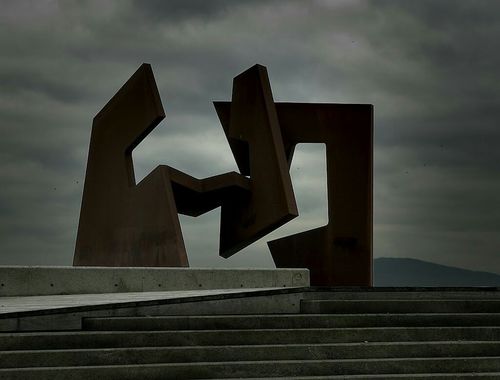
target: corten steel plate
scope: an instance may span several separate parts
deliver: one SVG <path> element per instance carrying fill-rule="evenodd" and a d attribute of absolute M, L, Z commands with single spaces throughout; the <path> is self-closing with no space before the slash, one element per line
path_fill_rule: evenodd
<path fill-rule="evenodd" d="M 295 145 L 299 143 L 326 143 L 328 202 L 328 225 L 268 242 L 276 267 L 304 267 L 310 269 L 311 286 L 372 286 L 372 242 L 373 208 L 372 204 L 373 182 L 372 176 L 373 158 L 373 106 L 358 104 L 329 104 L 275 103 L 281 133 L 288 162 L 291 163 Z M 232 117 L 232 106 L 230 102 L 218 102 L 216 106 L 218 113 L 228 120 Z"/>
<path fill-rule="evenodd" d="M 167 166 L 159 166 L 136 186 L 131 152 L 157 125 L 165 115 L 150 65 L 143 64 L 101 111 L 94 117 L 74 260 L 74 266 L 189 266 L 177 213 L 197 216 L 216 207 L 247 200 L 250 187 L 248 178 L 234 172 L 199 180 Z"/>
<path fill-rule="evenodd" d="M 219 107 L 220 102 L 213 102 L 236 161 L 241 173 L 251 178 L 251 193 L 249 201 L 245 203 L 233 203 L 231 207 L 223 208 L 221 214 L 220 241 L 220 255 L 226 258 L 274 230 L 297 216 L 298 214 L 280 128 L 266 68 L 260 65 L 256 65 L 234 78 L 232 99 L 231 103 L 221 103 L 226 106 Z"/>
<path fill-rule="evenodd" d="M 136 186 L 131 152 L 165 116 L 151 68 L 144 63 L 94 119 L 74 261 L 74 265 L 125 266 L 187 266 L 188 262 L 177 213 L 196 216 L 221 206 L 220 256 L 228 257 L 298 215 L 289 172 L 295 146 L 299 143 L 325 143 L 327 153 L 328 225 L 269 242 L 270 249 L 277 267 L 305 267 L 311 270 L 311 285 L 372 286 L 372 211 L 373 109 L 372 105 L 274 103 L 265 66 L 256 65 L 234 78 L 232 102 L 214 102 L 216 110 L 241 173 L 232 172 L 200 180 L 167 166 L 159 166 Z"/>

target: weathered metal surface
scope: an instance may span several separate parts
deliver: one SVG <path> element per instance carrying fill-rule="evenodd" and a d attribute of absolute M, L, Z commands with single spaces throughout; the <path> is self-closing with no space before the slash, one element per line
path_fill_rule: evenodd
<path fill-rule="evenodd" d="M 220 256 L 228 257 L 294 218 L 298 213 L 290 177 L 280 128 L 266 70 L 264 66 L 256 65 L 234 78 L 232 101 L 228 107 L 219 107 L 217 101 L 214 104 L 241 173 L 251 179 L 252 189 L 249 201 L 244 203 L 233 203 L 231 208 L 223 209 L 221 213 Z"/>
<path fill-rule="evenodd" d="M 373 109 L 371 105 L 335 104 L 274 103 L 265 66 L 256 65 L 234 78 L 232 102 L 214 102 L 216 110 L 240 171 L 199 180 L 168 166 L 159 166 L 137 185 L 134 178 L 131 151 L 165 116 L 150 65 L 142 65 L 94 119 L 75 256 L 73 265 L 131 266 L 187 266 L 188 262 L 177 213 L 196 216 L 221 206 L 220 256 L 228 257 L 287 222 L 298 215 L 289 172 L 295 146 L 299 143 L 326 143 L 328 196 L 328 225 L 269 242 L 269 247 L 277 267 L 305 267 L 311 270 L 311 285 L 351 285 L 372 286 L 372 219 Z"/>
<path fill-rule="evenodd" d="M 308 267 L 311 271 L 311 285 L 340 286 L 372 286 L 372 230 L 373 208 L 372 201 L 373 133 L 373 109 L 372 105 L 336 104 L 277 104 L 278 114 L 284 140 L 289 152 L 296 143 L 326 143 L 328 218 L 328 222 L 326 226 L 268 242 L 272 255 L 277 267 Z"/>
<path fill-rule="evenodd" d="M 101 111 L 94 117 L 74 260 L 74 265 L 97 266 L 189 266 L 179 222 L 178 213 L 196 216 L 225 204 L 227 199 L 235 201 L 248 196 L 249 180 L 237 173 L 228 173 L 202 180 L 197 179 L 167 166 L 159 166 L 136 186 L 131 152 L 157 125 L 165 115 L 150 65 L 143 64 Z"/>
<path fill-rule="evenodd" d="M 276 267 L 302 267 L 309 268 L 311 272 L 311 285 L 322 286 L 344 285 L 349 286 L 372 286 L 372 229 L 373 209 L 372 200 L 373 132 L 373 105 L 349 104 L 275 103 L 283 144 L 287 157 L 287 161 L 291 163 L 295 145 L 299 143 L 326 143 L 328 202 L 328 225 L 268 242 Z M 228 120 L 231 116 L 232 108 L 230 102 L 219 102 L 215 104 L 219 114 L 223 114 Z"/>

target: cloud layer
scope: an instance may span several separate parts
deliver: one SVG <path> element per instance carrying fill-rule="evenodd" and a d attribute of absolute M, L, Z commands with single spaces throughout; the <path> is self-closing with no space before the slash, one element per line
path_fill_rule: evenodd
<path fill-rule="evenodd" d="M 412 257 L 448 265 L 500 273 L 500 126 L 500 55 L 497 46 L 500 35 L 500 3 L 496 1 L 251 1 L 3 1 L 0 21 L 0 264 L 70 265 L 72 261 L 92 118 L 142 62 L 151 62 L 167 114 L 166 120 L 133 152 L 138 180 L 159 164 L 168 164 L 200 178 L 237 169 L 211 102 L 230 99 L 232 78 L 257 62 L 268 67 L 275 101 L 370 103 L 375 105 L 375 205 L 374 256 Z M 181 217 L 191 266 L 273 266 L 265 240 L 325 224 L 324 147 L 300 146 L 292 170 L 301 216 L 277 232 L 226 261 L 217 257 L 218 210 L 196 219 Z"/>

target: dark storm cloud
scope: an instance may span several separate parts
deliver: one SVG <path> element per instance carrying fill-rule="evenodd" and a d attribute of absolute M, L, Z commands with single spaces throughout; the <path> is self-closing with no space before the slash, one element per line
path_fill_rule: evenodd
<path fill-rule="evenodd" d="M 498 127 L 500 98 L 498 88 L 491 84 L 498 81 L 500 56 L 493 47 L 500 33 L 497 20 L 498 3 L 463 3 L 445 8 L 438 4 L 415 2 L 410 4 L 405 2 L 397 6 L 389 3 L 390 14 L 382 7 L 381 11 L 405 22 L 398 27 L 397 22 L 389 24 L 392 32 L 400 37 L 388 40 L 389 52 L 401 58 L 403 52 L 425 69 L 426 78 L 409 71 L 408 76 L 414 75 L 422 84 L 396 90 L 389 81 L 387 88 L 418 104 L 415 110 L 381 120 L 377 142 L 382 156 L 388 155 L 386 163 L 379 161 L 379 174 L 387 173 L 383 178 L 385 183 L 378 182 L 388 196 L 378 201 L 378 221 L 392 221 L 392 227 L 384 234 L 393 242 L 400 239 L 420 242 L 407 250 L 408 254 L 431 260 L 446 260 L 466 266 L 475 266 L 483 260 L 498 268 L 498 238 L 493 232 L 497 230 L 500 217 L 497 193 L 500 186 L 499 179 Z M 399 159 L 396 164 L 388 154 L 390 150 Z M 388 250 L 395 250 L 401 242 L 390 246 Z M 417 41 L 411 43 L 410 36 Z"/>
<path fill-rule="evenodd" d="M 500 221 L 499 131 L 500 109 L 500 53 L 496 47 L 500 36 L 499 1 L 365 1 L 361 0 L 315 1 L 54 1 L 4 1 L 0 18 L 0 129 L 0 264 L 71 264 L 92 118 L 142 62 L 151 62 L 168 118 L 134 151 L 134 164 L 138 181 L 158 164 L 165 163 L 199 177 L 237 170 L 211 102 L 230 99 L 232 77 L 256 63 L 267 65 L 275 101 L 374 103 L 375 109 L 375 256 L 409 256 L 446 264 L 500 272 L 498 225 Z M 265 240 L 325 224 L 324 158 L 321 151 L 302 145 L 291 168 L 301 216 L 271 236 L 227 261 L 217 258 L 218 210 L 197 219 L 181 218 L 192 265 L 272 266 Z M 197 150 L 184 148 L 195 142 Z"/>
<path fill-rule="evenodd" d="M 217 16 L 238 4 L 238 1 L 230 0 L 218 0 L 212 1 L 196 0 L 188 1 L 178 0 L 168 1 L 156 0 L 144 2 L 139 0 L 133 2 L 135 10 L 139 13 L 142 13 L 147 20 L 153 20 L 157 22 L 173 21 L 176 22 L 197 19 L 208 19 Z"/>

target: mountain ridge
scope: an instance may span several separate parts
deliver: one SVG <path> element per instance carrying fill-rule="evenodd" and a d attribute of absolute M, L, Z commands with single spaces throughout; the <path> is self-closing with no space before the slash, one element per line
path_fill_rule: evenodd
<path fill-rule="evenodd" d="M 377 286 L 475 286 L 500 286 L 500 274 L 482 271 L 476 271 L 450 266 L 443 265 L 421 260 L 410 258 L 399 258 L 381 257 L 374 259 L 374 285 Z"/>

